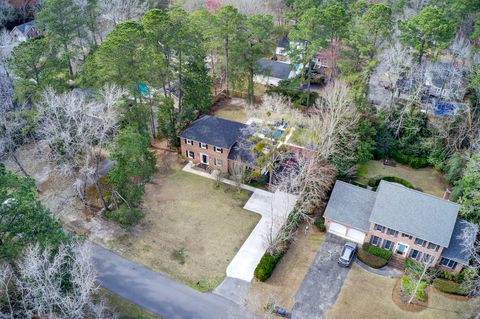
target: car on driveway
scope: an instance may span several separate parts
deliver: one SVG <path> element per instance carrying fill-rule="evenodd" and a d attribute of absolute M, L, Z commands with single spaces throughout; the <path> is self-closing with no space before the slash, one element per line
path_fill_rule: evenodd
<path fill-rule="evenodd" d="M 347 267 L 351 266 L 357 252 L 357 246 L 356 244 L 351 242 L 347 242 L 344 246 L 341 253 L 339 258 L 338 263 L 340 266 Z"/>

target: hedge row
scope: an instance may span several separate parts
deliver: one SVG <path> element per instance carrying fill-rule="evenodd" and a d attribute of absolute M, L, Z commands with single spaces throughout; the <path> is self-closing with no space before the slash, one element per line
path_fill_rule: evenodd
<path fill-rule="evenodd" d="M 386 265 L 388 261 L 380 257 L 373 255 L 367 251 L 362 249 L 358 251 L 357 258 L 364 263 L 369 266 L 373 268 L 381 268 Z"/>
<path fill-rule="evenodd" d="M 386 181 L 400 184 L 408 188 L 415 189 L 413 185 L 413 184 L 406 180 L 405 179 L 393 176 L 385 176 L 387 177 L 376 178 L 372 178 L 368 181 L 368 185 L 372 187 L 376 187 L 380 184 L 381 180 L 385 180 Z"/>
<path fill-rule="evenodd" d="M 308 94 L 306 91 L 302 91 L 294 89 L 281 87 L 270 87 L 266 89 L 266 93 L 270 95 L 274 94 L 278 94 L 286 98 L 289 98 L 293 104 L 297 107 L 302 106 L 307 106 L 307 100 Z M 318 97 L 318 93 L 314 92 L 310 92 L 310 106 L 315 104 Z"/>
<path fill-rule="evenodd" d="M 324 223 L 324 219 L 320 217 L 318 218 L 314 221 L 314 225 L 317 227 L 320 232 L 326 232 L 326 227 Z"/>
<path fill-rule="evenodd" d="M 390 155 L 395 161 L 402 164 L 407 165 L 413 168 L 421 168 L 429 166 L 429 162 L 426 158 L 416 157 L 411 156 L 403 154 L 397 151 L 393 151 Z"/>
<path fill-rule="evenodd" d="M 363 250 L 364 250 L 375 256 L 379 257 L 387 261 L 392 257 L 392 252 L 388 250 L 377 247 L 373 245 L 367 244 L 369 243 L 364 243 L 363 246 Z"/>
<path fill-rule="evenodd" d="M 439 278 L 437 278 L 433 280 L 433 286 L 437 289 L 445 293 L 446 293 L 465 296 L 469 294 L 469 291 L 459 283 L 450 280 Z"/>
<path fill-rule="evenodd" d="M 278 263 L 281 259 L 285 253 L 281 253 L 277 255 L 273 256 L 266 252 L 261 259 L 254 272 L 254 276 L 261 281 L 264 282 L 272 275 L 273 271 Z"/>

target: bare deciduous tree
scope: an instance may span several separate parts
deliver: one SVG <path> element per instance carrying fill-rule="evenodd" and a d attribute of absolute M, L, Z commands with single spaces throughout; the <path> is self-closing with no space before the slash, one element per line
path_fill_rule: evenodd
<path fill-rule="evenodd" d="M 413 303 L 414 299 L 416 298 L 417 292 L 419 288 L 422 281 L 431 281 L 437 275 L 437 271 L 430 271 L 434 269 L 432 269 L 434 258 L 430 255 L 425 255 L 425 256 L 420 263 L 418 263 L 410 268 L 406 268 L 405 275 L 412 280 L 414 287 L 410 293 L 410 297 L 408 301 L 409 304 Z"/>
<path fill-rule="evenodd" d="M 136 0 L 100 0 L 99 3 L 101 15 L 104 19 L 114 24 L 118 24 L 120 22 L 131 19 L 138 19 L 147 9 L 147 5 L 144 1 Z"/>
<path fill-rule="evenodd" d="M 23 257 L 14 268 L 9 265 L 0 270 L 0 295 L 6 298 L 8 305 L 2 305 L 0 316 L 4 318 L 56 318 L 60 319 L 83 318 L 117 318 L 107 308 L 105 301 L 94 302 L 94 295 L 98 290 L 94 266 L 91 258 L 90 247 L 84 242 L 74 241 L 62 246 L 55 252 L 49 249 L 41 249 L 38 245 L 27 248 Z M 65 280 L 69 280 L 67 286 Z"/>
<path fill-rule="evenodd" d="M 75 183 L 79 197 L 83 199 L 87 183 L 93 183 L 104 209 L 108 209 L 105 202 L 99 183 L 99 166 L 101 159 L 102 150 L 108 147 L 114 135 L 118 119 L 118 112 L 117 105 L 123 98 L 126 92 L 115 86 L 107 86 L 100 92 L 98 100 L 89 101 L 82 95 L 71 92 L 58 95 L 51 88 L 44 92 L 40 106 L 40 119 L 41 123 L 39 133 L 51 148 L 51 159 L 57 163 L 57 167 L 60 173 L 66 175 L 74 175 L 78 178 Z"/>
<path fill-rule="evenodd" d="M 470 255 L 471 261 L 469 267 L 471 270 L 472 276 L 466 280 L 463 284 L 465 286 L 472 296 L 480 296 L 480 276 L 478 275 L 480 268 L 480 240 L 478 234 L 479 229 L 477 225 L 468 222 L 464 228 L 458 239 L 463 243 L 463 248 L 466 253 Z M 466 223 L 464 220 L 463 223 Z"/>

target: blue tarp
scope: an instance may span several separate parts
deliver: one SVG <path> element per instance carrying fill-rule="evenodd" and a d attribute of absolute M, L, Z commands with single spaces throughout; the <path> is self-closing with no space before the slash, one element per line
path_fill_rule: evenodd
<path fill-rule="evenodd" d="M 432 102 L 432 106 L 434 113 L 438 116 L 445 116 L 454 115 L 456 109 L 455 105 L 448 103 L 442 102 L 438 102 L 434 99 Z"/>

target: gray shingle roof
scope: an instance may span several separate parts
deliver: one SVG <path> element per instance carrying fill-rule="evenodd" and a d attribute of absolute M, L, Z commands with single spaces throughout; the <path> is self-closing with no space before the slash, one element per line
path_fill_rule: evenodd
<path fill-rule="evenodd" d="M 230 150 L 228 157 L 229 160 L 233 160 L 235 161 L 239 159 L 242 163 L 254 165 L 256 164 L 256 159 L 258 158 L 251 149 L 247 149 L 244 147 L 240 147 L 238 143 L 235 143 L 231 149 Z"/>
<path fill-rule="evenodd" d="M 458 237 L 463 233 L 463 230 L 471 225 L 469 222 L 457 218 L 452 235 L 449 246 L 443 250 L 441 256 L 449 259 L 453 260 L 462 264 L 468 265 L 471 256 L 469 252 L 464 250 L 465 242 Z"/>
<path fill-rule="evenodd" d="M 369 231 L 369 218 L 375 202 L 376 193 L 370 190 L 363 188 L 341 181 L 337 180 L 334 187 L 325 211 L 324 217 L 337 222 L 350 226 L 363 231 Z"/>
<path fill-rule="evenodd" d="M 186 129 L 179 133 L 179 137 L 193 140 L 215 146 L 230 149 L 241 135 L 243 131 L 241 130 L 248 126 L 245 124 L 216 117 L 214 116 L 204 115 L 190 124 Z"/>
<path fill-rule="evenodd" d="M 269 60 L 262 59 L 258 61 L 261 69 L 261 74 L 284 80 L 288 78 L 293 68 L 292 64 L 287 63 Z"/>
<path fill-rule="evenodd" d="M 377 190 L 377 194 L 374 206 L 370 217 L 370 221 L 396 230 L 401 231 L 439 245 L 448 248 L 453 231 L 459 208 L 459 205 L 422 192 L 410 189 L 398 184 L 385 181 L 382 180 Z"/>
<path fill-rule="evenodd" d="M 35 25 L 35 20 L 33 20 L 26 23 L 16 26 L 16 27 L 21 33 L 26 34 L 29 30 L 29 29 Z"/>
<path fill-rule="evenodd" d="M 288 47 L 290 43 L 290 40 L 289 42 L 288 38 L 285 37 L 283 38 L 277 43 L 277 47 L 284 48 Z"/>

